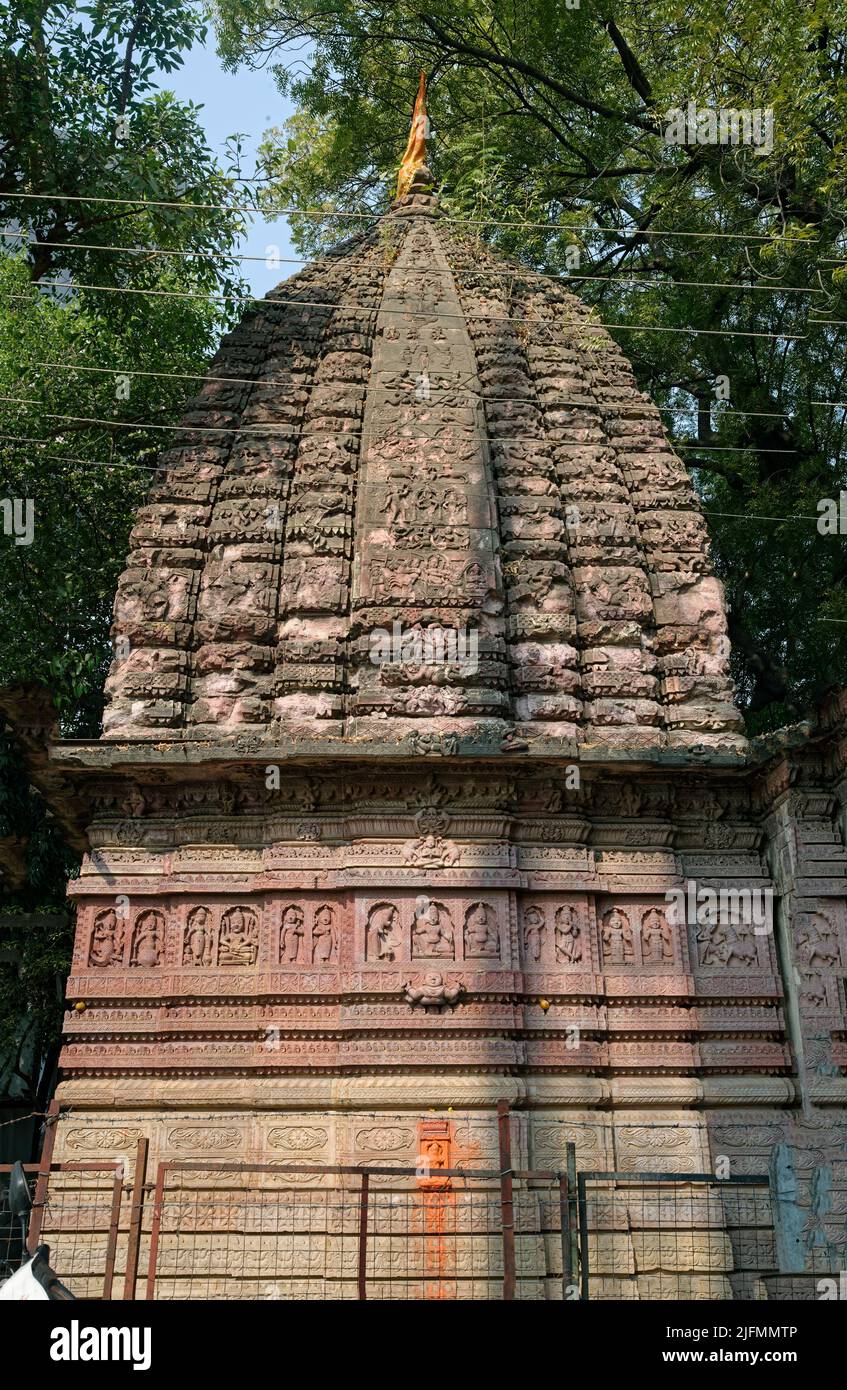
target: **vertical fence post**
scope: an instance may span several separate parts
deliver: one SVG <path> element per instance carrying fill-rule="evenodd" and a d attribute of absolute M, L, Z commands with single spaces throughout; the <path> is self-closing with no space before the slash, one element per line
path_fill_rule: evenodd
<path fill-rule="evenodd" d="M 135 1165 L 133 1177 L 131 1210 L 127 1244 L 127 1250 L 123 1296 L 123 1300 L 134 1300 L 136 1295 L 136 1284 L 140 1252 L 140 1246 L 144 1192 L 146 1177 L 149 1142 L 147 1138 L 140 1138 L 137 1145 Z"/>
<path fill-rule="evenodd" d="M 579 1262 L 578 1224 L 576 1207 L 577 1199 L 577 1181 L 576 1146 L 574 1142 L 567 1142 L 566 1147 L 566 1157 L 569 1201 L 568 1205 L 569 1215 L 570 1262 L 572 1276 L 575 1278 L 580 1267 Z"/>
<path fill-rule="evenodd" d="M 124 1186 L 123 1180 L 124 1174 L 123 1166 L 119 1164 L 114 1175 L 109 1227 L 105 1257 L 104 1283 L 102 1296 L 104 1300 L 111 1300 L 113 1286 L 119 1227 Z"/>
<path fill-rule="evenodd" d="M 508 1100 L 501 1100 L 497 1102 L 500 1179 L 500 1196 L 503 1251 L 503 1300 L 514 1300 L 516 1289 L 515 1237 L 510 1115 Z"/>
<path fill-rule="evenodd" d="M 28 1236 L 28 1245 L 31 1253 L 38 1244 L 42 1229 L 56 1135 L 56 1128 L 59 1115 L 59 1102 L 54 1098 L 50 1103 L 45 1120 L 45 1131 L 37 1178 Z"/>
<path fill-rule="evenodd" d="M 588 1301 L 590 1294 L 590 1275 L 587 1196 L 586 1187 L 586 1173 L 580 1173 L 578 1177 L 578 1210 L 579 1232 L 580 1286 L 580 1300 Z"/>
<path fill-rule="evenodd" d="M 167 1164 L 160 1161 L 158 1167 L 154 1201 L 151 1231 L 151 1238 L 145 1296 L 145 1300 L 152 1301 L 155 1295 L 156 1273 L 160 1237 L 164 1203 L 164 1193 Z"/>
<path fill-rule="evenodd" d="M 360 1209 L 358 1251 L 358 1300 L 367 1300 L 367 1269 L 366 1265 L 368 1234 L 369 1184 L 369 1174 L 368 1170 L 363 1170 L 361 1175 L 360 1198 Z"/>

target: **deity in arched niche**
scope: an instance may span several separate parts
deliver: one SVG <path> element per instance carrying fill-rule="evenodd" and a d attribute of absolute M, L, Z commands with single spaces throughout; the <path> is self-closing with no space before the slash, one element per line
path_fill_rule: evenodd
<path fill-rule="evenodd" d="M 397 933 L 398 911 L 394 904 L 386 902 L 375 904 L 369 911 L 367 926 L 367 958 L 391 963 L 396 959 L 401 947 L 401 941 Z"/>
<path fill-rule="evenodd" d="M 496 915 L 491 907 L 487 903 L 476 902 L 468 909 L 465 919 L 465 955 L 479 957 L 499 955 L 499 937 Z"/>
<path fill-rule="evenodd" d="M 543 942 L 546 931 L 546 922 L 544 912 L 537 905 L 531 905 L 525 909 L 523 916 L 523 934 L 526 960 L 537 963 L 541 960 Z"/>
<path fill-rule="evenodd" d="M 304 931 L 304 914 L 301 908 L 295 904 L 289 904 L 283 912 L 280 929 L 280 962 L 285 963 L 297 963 L 300 959 L 300 949 Z"/>
<path fill-rule="evenodd" d="M 183 952 L 183 964 L 197 967 L 208 966 L 211 960 L 212 935 L 211 930 L 211 915 L 205 906 L 197 906 L 189 915 L 186 928 Z"/>
<path fill-rule="evenodd" d="M 149 910 L 139 914 L 135 925 L 131 958 L 131 964 L 137 966 L 158 966 L 162 958 L 164 930 L 164 917 L 159 911 Z"/>
<path fill-rule="evenodd" d="M 103 968 L 122 963 L 123 957 L 123 930 L 115 909 L 110 908 L 99 913 L 95 918 L 89 953 L 89 966 Z"/>
<path fill-rule="evenodd" d="M 256 915 L 252 909 L 238 906 L 228 909 L 221 919 L 218 960 L 218 964 L 250 965 L 255 964 L 258 951 L 258 925 Z"/>
<path fill-rule="evenodd" d="M 642 960 L 644 964 L 655 964 L 671 962 L 673 958 L 673 952 L 670 928 L 662 911 L 653 907 L 643 916 L 641 929 L 642 945 Z"/>
<path fill-rule="evenodd" d="M 556 961 L 561 964 L 573 964 L 582 961 L 581 930 L 578 913 L 573 906 L 566 904 L 557 909 L 554 924 L 554 938 Z"/>
<path fill-rule="evenodd" d="M 418 902 L 412 934 L 412 955 L 419 957 L 452 955 L 454 946 L 454 932 L 449 913 L 443 904 L 424 899 Z"/>
<path fill-rule="evenodd" d="M 327 963 L 335 958 L 337 947 L 337 935 L 334 918 L 334 909 L 328 904 L 323 904 L 315 911 L 312 936 L 312 957 L 314 963 Z"/>
<path fill-rule="evenodd" d="M 618 908 L 612 908 L 603 916 L 602 940 L 604 963 L 610 965 L 623 965 L 632 963 L 634 958 L 632 930 L 627 915 Z"/>

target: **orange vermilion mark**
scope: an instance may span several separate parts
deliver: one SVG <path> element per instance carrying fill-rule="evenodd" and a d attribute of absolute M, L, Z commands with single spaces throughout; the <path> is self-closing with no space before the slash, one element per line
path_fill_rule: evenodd
<path fill-rule="evenodd" d="M 456 1199 L 450 1179 L 439 1176 L 439 1170 L 451 1167 L 452 1132 L 449 1121 L 419 1121 L 419 1177 L 422 1253 L 423 1298 L 427 1300 L 441 1300 L 456 1298 Z"/>

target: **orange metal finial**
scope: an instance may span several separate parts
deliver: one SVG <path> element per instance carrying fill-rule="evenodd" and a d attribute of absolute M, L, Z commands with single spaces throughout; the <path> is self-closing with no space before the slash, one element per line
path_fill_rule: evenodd
<path fill-rule="evenodd" d="M 428 126 L 426 106 L 426 75 L 421 71 L 418 91 L 413 114 L 411 127 L 406 149 L 399 169 L 397 189 L 397 197 L 401 198 L 408 193 L 414 174 L 426 164 L 426 137 Z"/>

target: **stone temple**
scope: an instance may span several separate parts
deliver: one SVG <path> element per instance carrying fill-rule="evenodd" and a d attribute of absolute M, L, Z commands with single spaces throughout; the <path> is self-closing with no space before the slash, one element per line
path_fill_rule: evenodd
<path fill-rule="evenodd" d="M 516 1110 L 523 1166 L 560 1169 L 571 1140 L 581 1169 L 711 1173 L 723 1156 L 735 1173 L 770 1172 L 783 1222 L 782 1264 L 791 1271 L 845 1267 L 847 1192 L 843 1189 L 847 1048 L 846 699 L 833 695 L 806 723 L 751 745 L 733 700 L 723 589 L 710 564 L 706 526 L 687 472 L 618 347 L 567 288 L 498 257 L 442 211 L 419 159 L 389 214 L 273 290 L 227 337 L 167 451 L 136 526 L 114 606 L 114 653 L 102 739 L 57 741 L 37 703 L 18 701 L 16 721 L 37 782 L 89 847 L 72 890 L 78 919 L 66 1017 L 56 1158 L 119 1157 L 145 1134 L 154 1159 L 414 1165 L 434 1114 L 450 1164 L 497 1162 L 497 1101 Z M 672 912 L 673 890 L 729 890 L 731 910 Z M 769 900 L 773 930 L 750 921 L 742 903 Z M 621 1277 L 650 1297 L 629 1264 Z"/>

